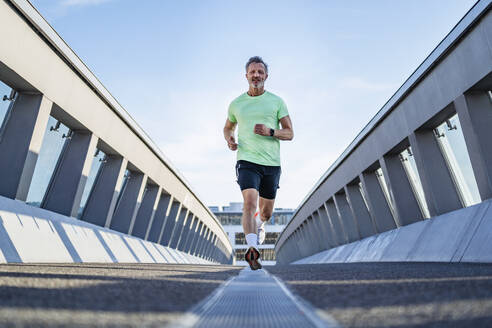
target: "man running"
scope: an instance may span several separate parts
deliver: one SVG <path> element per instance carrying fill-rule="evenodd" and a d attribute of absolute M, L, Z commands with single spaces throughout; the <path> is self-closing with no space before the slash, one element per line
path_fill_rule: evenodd
<path fill-rule="evenodd" d="M 233 100 L 228 109 L 228 116 L 223 130 L 224 136 L 229 148 L 233 151 L 237 150 L 236 176 L 243 196 L 243 205 L 242 224 L 248 247 L 245 257 L 252 270 L 261 269 L 260 254 L 256 246 L 263 243 L 265 238 L 265 232 L 264 225 L 271 217 L 274 207 L 274 203 L 281 173 L 280 162 L 280 145 L 279 140 L 293 140 L 293 128 L 286 105 L 281 98 L 265 90 L 263 85 L 268 77 L 268 67 L 261 57 L 256 56 L 250 58 L 246 64 L 246 77 L 249 84 L 249 90 Z M 235 141 L 234 133 L 236 125 L 238 125 L 238 142 Z M 259 195 L 259 215 L 255 216 L 258 199 Z"/>

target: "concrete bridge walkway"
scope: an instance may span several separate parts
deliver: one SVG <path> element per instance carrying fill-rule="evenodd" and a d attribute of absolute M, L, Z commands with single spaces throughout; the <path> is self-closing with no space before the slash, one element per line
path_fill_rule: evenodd
<path fill-rule="evenodd" d="M 298 265 L 266 267 L 266 271 L 252 272 L 236 266 L 146 264 L 9 264 L 0 266 L 0 327 L 145 327 L 182 326 L 287 327 L 292 326 L 335 327 L 492 327 L 492 264 L 406 263 L 352 263 L 343 264 Z"/>

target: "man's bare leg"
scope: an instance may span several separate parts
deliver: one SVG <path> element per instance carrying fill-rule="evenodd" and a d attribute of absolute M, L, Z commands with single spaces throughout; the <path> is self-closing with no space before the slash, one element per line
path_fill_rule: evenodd
<path fill-rule="evenodd" d="M 255 188 L 249 188 L 242 191 L 243 197 L 243 206 L 242 223 L 245 236 L 251 233 L 257 234 L 256 228 L 256 224 L 254 219 L 254 215 L 256 211 L 257 206 L 258 192 Z"/>
<path fill-rule="evenodd" d="M 256 211 L 258 195 L 258 190 L 251 188 L 249 188 L 242 191 L 244 203 L 243 204 L 243 213 L 242 220 L 243 228 L 247 244 L 248 244 L 248 249 L 245 255 L 245 260 L 249 263 L 251 270 L 257 270 L 262 268 L 261 264 L 259 260 L 260 254 L 257 248 L 258 244 L 258 240 L 256 222 L 254 216 Z"/>

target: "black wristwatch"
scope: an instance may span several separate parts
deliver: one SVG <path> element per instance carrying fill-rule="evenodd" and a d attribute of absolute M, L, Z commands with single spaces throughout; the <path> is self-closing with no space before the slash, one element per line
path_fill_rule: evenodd
<path fill-rule="evenodd" d="M 271 128 L 270 131 L 270 136 L 272 136 L 273 138 L 275 130 Z"/>

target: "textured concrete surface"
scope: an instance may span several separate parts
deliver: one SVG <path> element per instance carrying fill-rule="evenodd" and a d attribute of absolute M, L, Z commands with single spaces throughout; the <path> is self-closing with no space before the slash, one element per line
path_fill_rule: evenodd
<path fill-rule="evenodd" d="M 334 318 L 344 327 L 492 327 L 492 264 L 440 263 L 346 263 L 342 264 L 297 265 L 268 267 L 269 272 L 281 278 L 295 293 Z"/>
<path fill-rule="evenodd" d="M 238 273 L 241 267 L 225 266 L 150 264 L 9 264 L 0 266 L 0 327 L 159 327 L 176 318 L 207 296 L 222 283 L 230 277 Z"/>

